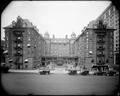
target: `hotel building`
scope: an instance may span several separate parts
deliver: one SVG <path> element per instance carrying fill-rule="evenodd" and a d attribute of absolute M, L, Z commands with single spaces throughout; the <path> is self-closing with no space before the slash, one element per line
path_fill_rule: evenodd
<path fill-rule="evenodd" d="M 103 12 L 96 20 L 96 21 L 101 20 L 103 20 L 104 24 L 105 23 L 109 26 L 117 30 L 114 31 L 114 64 L 118 64 L 118 59 L 119 61 L 118 57 L 119 59 L 119 27 L 120 29 L 119 22 L 119 13 L 117 9 L 113 4 L 112 6 L 112 2 Z"/>
<path fill-rule="evenodd" d="M 89 26 L 85 27 L 83 31 L 82 30 L 82 34 L 78 36 L 74 43 L 75 46 L 77 46 L 76 52 L 76 56 L 78 56 L 78 64 L 80 65 L 84 65 L 89 69 L 94 64 L 101 65 L 108 64 L 110 65 L 114 63 L 114 56 L 113 45 L 114 43 L 113 38 L 114 30 L 115 29 L 111 28 L 105 24 L 101 21 L 94 23 L 94 25 L 93 26 Z"/>
<path fill-rule="evenodd" d="M 26 19 L 23 19 L 19 16 L 18 15 L 17 22 L 13 21 L 12 24 L 6 27 L 4 27 L 5 31 L 5 48 L 8 52 L 8 54 L 6 54 L 6 64 L 8 64 L 11 68 L 16 69 L 33 69 L 39 65 L 36 64 L 41 64 L 41 58 L 45 53 L 45 47 L 44 49 L 45 42 L 44 38 L 38 33 L 38 29 L 34 26 L 33 25 L 33 24 Z"/>

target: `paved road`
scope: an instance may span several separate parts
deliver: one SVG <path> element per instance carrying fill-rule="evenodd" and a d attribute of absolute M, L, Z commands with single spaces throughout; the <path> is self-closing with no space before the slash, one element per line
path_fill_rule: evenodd
<path fill-rule="evenodd" d="M 84 76 L 76 75 L 74 76 L 66 74 L 55 74 L 45 75 L 33 74 L 27 73 L 29 74 L 21 73 L 10 73 L 6 74 L 2 74 L 1 76 L 2 82 L 2 84 L 5 90 L 10 94 L 19 94 L 24 95 L 28 94 L 43 95 L 107 95 L 111 94 L 116 90 L 118 83 L 118 76 Z"/>

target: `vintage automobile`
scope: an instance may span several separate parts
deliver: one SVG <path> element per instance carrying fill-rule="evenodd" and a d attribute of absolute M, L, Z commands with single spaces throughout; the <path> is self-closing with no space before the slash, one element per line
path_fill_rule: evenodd
<path fill-rule="evenodd" d="M 111 68 L 110 67 L 108 71 L 106 71 L 105 75 L 109 76 L 113 76 L 117 74 L 118 72 L 115 70 Z"/>
<path fill-rule="evenodd" d="M 39 70 L 39 72 L 41 75 L 44 74 L 50 74 L 50 70 L 49 67 L 41 67 Z"/>
<path fill-rule="evenodd" d="M 80 68 L 80 66 L 72 66 L 67 69 L 68 70 L 68 74 L 71 75 L 77 75 L 75 74 L 84 75 L 88 75 L 89 73 L 89 71 L 85 68 Z"/>
<path fill-rule="evenodd" d="M 79 74 L 82 75 L 89 75 L 89 71 L 86 69 L 82 69 Z"/>
<path fill-rule="evenodd" d="M 99 75 L 112 76 L 116 74 L 116 71 L 112 69 L 113 70 L 110 69 L 108 65 L 93 65 L 90 71 L 89 72 L 90 75 Z"/>
<path fill-rule="evenodd" d="M 53 67 L 50 63 L 49 65 L 40 67 L 39 69 L 39 73 L 42 75 L 43 74 L 50 74 L 50 71 L 55 69 Z"/>
<path fill-rule="evenodd" d="M 77 74 L 77 70 L 75 69 L 69 69 L 68 72 L 69 75 L 73 75 Z"/>
<path fill-rule="evenodd" d="M 66 69 L 67 70 L 69 75 L 73 75 L 77 74 L 77 72 L 76 68 L 72 65 L 68 65 Z"/>

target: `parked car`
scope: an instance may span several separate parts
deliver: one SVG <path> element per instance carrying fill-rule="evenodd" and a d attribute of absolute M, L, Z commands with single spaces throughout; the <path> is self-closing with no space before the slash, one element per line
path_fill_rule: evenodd
<path fill-rule="evenodd" d="M 73 75 L 77 74 L 77 70 L 76 69 L 73 65 L 69 65 L 66 70 L 67 70 L 69 75 Z"/>
<path fill-rule="evenodd" d="M 39 69 L 39 73 L 42 74 L 50 74 L 50 70 L 49 67 L 42 67 Z"/>
<path fill-rule="evenodd" d="M 89 71 L 89 75 L 94 75 L 98 72 L 97 69 L 93 68 Z"/>
<path fill-rule="evenodd" d="M 51 70 L 55 70 L 55 68 L 53 64 L 47 64 L 49 65 L 45 66 Z"/>
<path fill-rule="evenodd" d="M 108 70 L 110 71 L 106 71 L 105 75 L 109 76 L 113 76 L 117 74 L 117 71 L 113 70 Z"/>
<path fill-rule="evenodd" d="M 106 72 L 103 70 L 108 70 L 108 66 L 106 65 L 93 65 L 89 73 L 91 75 L 105 75 Z"/>
<path fill-rule="evenodd" d="M 98 75 L 112 76 L 116 74 L 116 71 L 108 67 L 110 66 L 107 65 L 93 65 L 91 69 L 95 71 L 90 71 L 89 74 Z"/>
<path fill-rule="evenodd" d="M 72 69 L 67 71 L 70 71 L 68 73 L 69 75 L 73 75 L 77 74 L 77 70 L 74 70 Z"/>
<path fill-rule="evenodd" d="M 78 74 L 83 75 L 89 75 L 89 71 L 86 69 L 81 69 L 80 73 Z"/>

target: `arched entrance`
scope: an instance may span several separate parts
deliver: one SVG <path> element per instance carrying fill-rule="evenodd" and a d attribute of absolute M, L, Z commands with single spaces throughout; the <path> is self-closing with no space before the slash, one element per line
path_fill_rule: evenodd
<path fill-rule="evenodd" d="M 64 62 L 63 60 L 57 60 L 57 66 L 63 66 Z"/>

